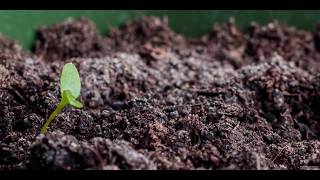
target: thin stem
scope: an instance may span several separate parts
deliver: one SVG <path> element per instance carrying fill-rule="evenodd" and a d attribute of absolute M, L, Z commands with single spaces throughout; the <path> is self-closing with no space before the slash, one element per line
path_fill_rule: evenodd
<path fill-rule="evenodd" d="M 50 116 L 49 118 L 41 129 L 41 134 L 47 133 L 46 132 L 48 127 L 51 122 L 56 116 L 59 112 L 61 112 L 64 107 L 69 103 L 63 98 L 62 97 L 62 101 L 59 104 L 55 110 Z"/>

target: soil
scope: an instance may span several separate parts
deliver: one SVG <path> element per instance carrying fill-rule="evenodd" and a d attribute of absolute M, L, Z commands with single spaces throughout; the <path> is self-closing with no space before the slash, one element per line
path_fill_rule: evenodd
<path fill-rule="evenodd" d="M 94 23 L 85 18 L 67 20 L 49 27 L 39 28 L 32 52 L 24 52 L 18 43 L 3 36 L 0 40 L 0 169 L 101 169 L 105 170 L 204 169 L 315 169 L 320 167 L 320 33 L 320 25 L 312 32 L 297 29 L 274 21 L 262 26 L 253 22 L 248 28 L 239 29 L 232 18 L 228 23 L 214 25 L 211 32 L 198 39 L 187 38 L 171 30 L 168 25 L 168 20 L 154 17 L 141 17 L 111 31 L 107 36 L 98 34 Z M 59 102 L 59 78 L 62 66 L 68 62 L 73 62 L 79 69 L 82 85 L 80 101 L 84 103 L 84 109 L 74 109 L 70 107 L 64 109 L 50 125 L 46 135 L 39 134 L 40 128 Z"/>

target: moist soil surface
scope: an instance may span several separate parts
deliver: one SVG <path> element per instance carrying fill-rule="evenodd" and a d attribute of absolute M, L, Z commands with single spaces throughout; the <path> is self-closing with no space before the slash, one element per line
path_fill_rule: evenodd
<path fill-rule="evenodd" d="M 23 51 L 20 45 L 14 41 L 0 36 L 0 169 L 101 169 L 105 170 L 208 169 L 314 169 L 320 167 L 320 25 L 310 32 L 297 29 L 275 21 L 264 25 L 254 23 L 243 29 L 237 28 L 233 19 L 223 24 L 214 25 L 211 32 L 199 38 L 187 38 L 171 30 L 166 18 L 142 17 L 112 29 L 108 35 L 98 35 L 95 24 L 86 18 L 72 19 L 47 27 L 40 27 L 37 31 L 37 37 L 31 52 Z M 84 105 L 83 109 L 65 108 L 50 125 L 47 134 L 39 134 L 41 127 L 60 101 L 59 79 L 62 67 L 66 62 L 73 62 L 79 70 L 82 86 L 80 100 Z"/>

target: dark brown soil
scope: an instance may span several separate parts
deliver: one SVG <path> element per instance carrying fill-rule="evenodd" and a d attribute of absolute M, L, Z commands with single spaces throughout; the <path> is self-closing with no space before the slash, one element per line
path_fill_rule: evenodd
<path fill-rule="evenodd" d="M 106 170 L 121 169 L 314 169 L 320 167 L 320 52 L 320 28 L 315 28 L 315 32 L 308 32 L 274 22 L 262 26 L 255 23 L 243 30 L 238 30 L 232 18 L 227 24 L 215 25 L 210 33 L 198 39 L 189 39 L 171 30 L 166 19 L 160 19 L 153 17 L 142 17 L 119 28 L 104 36 L 97 34 L 94 23 L 84 18 L 77 20 L 68 20 L 50 27 L 40 27 L 32 53 L 23 52 L 18 44 L 10 40 L 0 37 L 0 169 L 102 169 Z M 46 135 L 39 135 L 39 130 L 59 102 L 59 79 L 61 68 L 67 62 L 72 62 L 76 64 L 80 73 L 82 86 L 80 99 L 85 105 L 83 109 L 66 108 L 52 123 Z"/>

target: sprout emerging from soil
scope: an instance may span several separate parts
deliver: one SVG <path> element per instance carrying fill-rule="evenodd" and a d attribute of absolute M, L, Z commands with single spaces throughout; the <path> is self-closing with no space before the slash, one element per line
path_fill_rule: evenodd
<path fill-rule="evenodd" d="M 81 108 L 83 107 L 82 103 L 77 100 L 75 100 L 79 97 L 80 93 L 81 85 L 79 74 L 74 64 L 70 63 L 67 63 L 63 68 L 60 80 L 60 87 L 61 97 L 62 95 L 61 101 L 58 105 L 54 112 L 51 114 L 49 118 L 44 125 L 41 130 L 41 133 L 44 134 L 47 130 L 48 127 L 51 122 L 57 115 L 57 114 L 61 112 L 63 108 L 69 104 L 75 107 L 76 108 Z"/>

